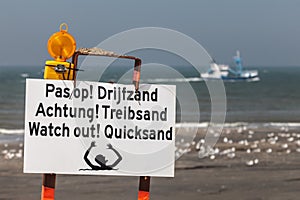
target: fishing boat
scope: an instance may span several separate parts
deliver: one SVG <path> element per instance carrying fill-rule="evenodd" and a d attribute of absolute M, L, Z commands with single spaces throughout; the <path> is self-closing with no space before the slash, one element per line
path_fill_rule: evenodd
<path fill-rule="evenodd" d="M 210 66 L 210 69 L 205 73 L 201 73 L 201 77 L 204 79 L 208 79 L 206 80 L 213 79 L 232 80 L 232 81 L 237 80 L 251 81 L 255 81 L 259 80 L 258 74 L 258 70 L 244 70 L 242 64 L 242 60 L 240 56 L 240 52 L 238 50 L 236 56 L 234 56 L 234 61 L 236 66 L 234 70 L 227 65 L 220 65 L 213 61 Z"/>

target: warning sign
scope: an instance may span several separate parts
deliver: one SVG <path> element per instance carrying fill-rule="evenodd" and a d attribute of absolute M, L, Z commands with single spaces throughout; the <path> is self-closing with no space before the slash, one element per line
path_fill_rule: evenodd
<path fill-rule="evenodd" d="M 74 81 L 60 80 L 26 79 L 25 127 L 24 152 L 24 172 L 29 173 L 85 174 L 96 175 L 124 175 L 147 176 L 163 176 L 170 177 L 174 176 L 175 121 L 176 87 L 171 85 L 141 85 L 140 90 L 136 92 L 133 85 L 128 85 L 92 82 L 77 82 L 74 86 Z"/>

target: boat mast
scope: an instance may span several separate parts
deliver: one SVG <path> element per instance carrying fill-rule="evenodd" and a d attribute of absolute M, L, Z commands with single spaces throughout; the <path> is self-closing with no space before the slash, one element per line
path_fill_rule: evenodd
<path fill-rule="evenodd" d="M 239 74 L 241 74 L 243 69 L 242 70 L 243 67 L 242 66 L 240 54 L 239 50 L 238 49 L 236 53 L 238 54 L 235 56 L 234 55 L 234 59 L 236 66 L 236 72 Z"/>

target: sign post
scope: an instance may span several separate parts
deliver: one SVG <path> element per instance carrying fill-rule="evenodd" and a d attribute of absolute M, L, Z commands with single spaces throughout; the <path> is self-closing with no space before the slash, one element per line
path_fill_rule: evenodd
<path fill-rule="evenodd" d="M 150 198 L 150 176 L 141 176 L 139 182 L 139 183 L 138 200 L 149 200 Z"/>
<path fill-rule="evenodd" d="M 42 190 L 41 197 L 42 200 L 54 200 L 55 196 L 55 187 L 56 175 L 54 174 L 43 174 Z"/>
<path fill-rule="evenodd" d="M 46 64 L 44 74 L 44 79 L 70 80 L 74 80 L 75 74 L 72 70 L 75 70 L 74 65 L 65 61 L 73 55 L 76 49 L 76 44 L 75 40 L 72 35 L 68 34 L 68 25 L 64 23 L 60 25 L 60 31 L 55 33 L 49 38 L 48 43 L 48 51 L 51 56 L 56 60 L 52 61 L 46 61 Z M 43 180 L 42 187 L 41 200 L 55 200 L 55 188 L 56 174 L 43 174 Z"/>

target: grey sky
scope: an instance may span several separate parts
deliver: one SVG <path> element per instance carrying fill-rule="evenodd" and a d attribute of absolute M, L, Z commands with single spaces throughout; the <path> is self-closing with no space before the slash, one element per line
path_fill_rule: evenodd
<path fill-rule="evenodd" d="M 78 47 L 92 47 L 112 35 L 133 28 L 151 26 L 169 28 L 179 31 L 191 37 L 197 41 L 220 63 L 230 63 L 233 55 L 238 48 L 241 52 L 246 65 L 265 66 L 273 66 L 300 65 L 300 0 L 210 0 L 178 1 L 174 0 L 128 1 L 123 0 L 117 1 L 96 1 L 54 0 L 50 1 L 32 0 L 0 0 L 0 65 L 43 65 L 46 59 L 50 59 L 47 49 L 47 41 L 50 35 L 57 31 L 60 24 L 65 21 L 69 26 L 69 32 L 75 37 Z"/>

